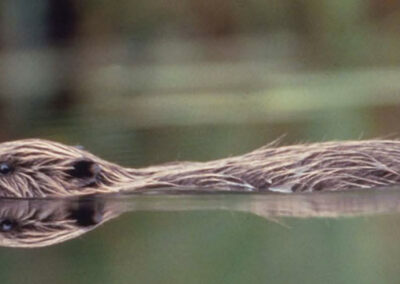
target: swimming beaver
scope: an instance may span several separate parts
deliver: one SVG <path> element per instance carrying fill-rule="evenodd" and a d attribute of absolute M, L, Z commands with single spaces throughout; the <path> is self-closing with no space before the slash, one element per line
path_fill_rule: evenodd
<path fill-rule="evenodd" d="M 354 188 L 369 188 L 396 184 L 400 184 L 400 141 L 378 140 L 314 143 L 280 147 L 269 145 L 244 155 L 207 162 L 180 162 L 140 169 L 125 168 L 101 159 L 79 148 L 41 139 L 27 139 L 0 144 L 0 197 L 31 197 L 64 196 L 117 192 L 125 190 L 142 191 L 158 187 L 176 189 L 199 188 L 226 191 L 298 192 L 333 191 Z"/>

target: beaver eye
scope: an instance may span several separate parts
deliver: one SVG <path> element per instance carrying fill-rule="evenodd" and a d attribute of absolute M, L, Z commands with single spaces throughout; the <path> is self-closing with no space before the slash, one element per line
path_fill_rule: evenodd
<path fill-rule="evenodd" d="M 3 174 L 8 174 L 12 170 L 11 166 L 6 163 L 2 162 L 4 163 L 0 163 L 0 173 Z"/>
<path fill-rule="evenodd" d="M 0 221 L 0 231 L 3 232 L 8 232 L 15 228 L 16 224 L 15 222 L 9 219 L 5 219 Z"/>

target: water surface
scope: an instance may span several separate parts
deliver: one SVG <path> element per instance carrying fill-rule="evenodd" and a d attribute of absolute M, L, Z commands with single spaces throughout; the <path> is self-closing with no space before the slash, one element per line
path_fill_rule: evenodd
<path fill-rule="evenodd" d="M 202 191 L 169 191 L 162 189 L 147 192 L 93 197 L 62 199 L 40 199 L 28 200 L 0 199 L 1 237 L 0 262 L 9 264 L 9 269 L 0 267 L 1 275 L 11 283 L 20 283 L 29 276 L 32 284 L 51 281 L 59 283 L 93 283 L 97 282 L 140 283 L 269 283 L 279 282 L 292 283 L 351 283 L 375 283 L 384 279 L 396 279 L 400 249 L 398 245 L 400 189 L 384 189 L 304 194 L 262 194 L 229 192 L 221 193 Z M 35 272 L 43 267 L 48 267 L 40 273 Z M 25 267 L 30 267 L 23 273 L 18 272 Z"/>
<path fill-rule="evenodd" d="M 275 193 L 254 193 L 229 191 L 225 192 L 201 189 L 184 189 L 174 190 L 162 188 L 139 192 L 127 192 L 116 194 L 109 194 L 64 198 L 38 198 L 30 199 L 6 198 L 0 199 L 0 245 L 8 247 L 23 247 L 27 248 L 49 246 L 75 238 L 89 231 L 110 220 L 118 217 L 125 213 L 141 212 L 145 211 L 149 212 L 208 211 L 221 211 L 250 213 L 264 218 L 268 221 L 283 221 L 283 217 L 300 218 L 337 218 L 397 214 L 400 209 L 400 189 L 392 188 L 354 190 L 334 192 L 322 192 L 289 194 Z"/>

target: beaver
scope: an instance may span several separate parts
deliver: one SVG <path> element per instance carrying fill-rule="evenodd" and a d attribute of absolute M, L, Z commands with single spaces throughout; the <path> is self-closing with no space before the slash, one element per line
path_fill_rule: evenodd
<path fill-rule="evenodd" d="M 222 191 L 257 192 L 278 192 L 282 193 L 330 191 L 381 187 L 391 185 L 400 184 L 400 141 L 387 140 L 341 141 L 303 144 L 288 146 L 268 145 L 246 154 L 207 162 L 177 162 L 144 168 L 126 168 L 104 160 L 79 147 L 67 146 L 61 143 L 38 139 L 27 139 L 0 143 L 0 197 L 20 197 L 27 198 L 72 196 L 130 191 L 140 192 L 156 188 L 179 190 L 195 189 Z"/>

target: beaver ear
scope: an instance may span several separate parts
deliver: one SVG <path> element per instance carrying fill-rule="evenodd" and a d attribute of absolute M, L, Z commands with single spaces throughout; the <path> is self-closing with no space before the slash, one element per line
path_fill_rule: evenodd
<path fill-rule="evenodd" d="M 76 145 L 72 146 L 79 150 L 85 150 L 85 147 L 82 145 Z"/>
<path fill-rule="evenodd" d="M 97 177 L 100 172 L 100 166 L 94 162 L 90 160 L 76 160 L 72 165 L 72 169 L 67 171 L 68 174 L 72 177 L 82 179 L 92 179 Z"/>

